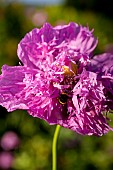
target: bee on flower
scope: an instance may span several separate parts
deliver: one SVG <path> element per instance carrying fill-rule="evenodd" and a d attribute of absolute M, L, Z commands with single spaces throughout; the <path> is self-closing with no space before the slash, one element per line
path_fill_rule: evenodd
<path fill-rule="evenodd" d="M 93 35 L 93 30 L 90 31 L 88 27 L 84 27 L 72 22 L 67 25 L 52 27 L 49 23 L 45 23 L 42 28 L 38 29 L 38 28 L 33 29 L 31 32 L 27 33 L 23 39 L 19 42 L 17 53 L 19 58 L 23 65 L 17 66 L 10 66 L 4 65 L 2 68 L 2 73 L 0 77 L 0 105 L 6 108 L 9 112 L 18 109 L 23 109 L 27 110 L 29 114 L 33 116 L 38 118 L 43 119 L 52 125 L 54 124 L 58 124 L 66 128 L 68 128 L 80 134 L 85 135 L 93 135 L 100 136 L 107 133 L 108 131 L 113 129 L 107 123 L 106 115 L 105 117 L 102 111 L 107 111 L 105 89 L 105 87 L 101 79 L 98 79 L 98 74 L 92 70 L 86 67 L 91 63 L 91 58 L 98 41 Z"/>

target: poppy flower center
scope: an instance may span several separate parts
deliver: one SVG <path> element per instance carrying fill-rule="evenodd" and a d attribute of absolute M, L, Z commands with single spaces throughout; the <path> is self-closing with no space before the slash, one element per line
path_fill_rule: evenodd
<path fill-rule="evenodd" d="M 61 68 L 63 68 L 64 75 L 64 79 L 62 83 L 59 85 L 65 86 L 65 87 L 61 93 L 60 94 L 58 99 L 59 103 L 63 105 L 67 103 L 68 97 L 69 99 L 72 95 L 72 90 L 76 83 L 76 79 L 75 77 L 77 74 L 78 70 L 78 66 L 72 62 L 70 63 L 70 67 L 69 67 L 65 65 Z"/>

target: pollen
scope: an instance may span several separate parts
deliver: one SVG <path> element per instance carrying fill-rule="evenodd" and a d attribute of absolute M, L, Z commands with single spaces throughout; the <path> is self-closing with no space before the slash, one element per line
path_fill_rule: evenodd
<path fill-rule="evenodd" d="M 64 74 L 65 75 L 71 76 L 76 75 L 77 75 L 78 67 L 77 65 L 72 62 L 70 64 L 70 69 L 69 67 L 64 65 L 65 66 L 62 66 Z"/>

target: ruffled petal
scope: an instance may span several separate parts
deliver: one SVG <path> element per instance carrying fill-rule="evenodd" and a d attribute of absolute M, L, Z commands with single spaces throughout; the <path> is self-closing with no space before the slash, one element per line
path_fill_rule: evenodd
<path fill-rule="evenodd" d="M 53 41 L 53 40 L 55 36 L 54 34 L 56 33 L 50 25 L 51 24 L 46 23 L 40 30 L 36 28 L 34 29 L 30 32 L 26 34 L 26 35 L 21 41 L 18 46 L 18 48 L 17 53 L 19 58 L 25 66 L 33 68 L 37 68 L 35 67 L 42 69 L 43 64 L 46 60 L 46 65 L 49 61 L 49 64 L 51 64 L 51 60 L 54 61 L 50 58 L 52 57 L 53 59 L 52 55 L 50 55 L 48 54 L 50 50 L 49 47 L 49 42 Z M 49 57 L 47 56 L 49 55 Z"/>
<path fill-rule="evenodd" d="M 73 89 L 73 95 L 72 99 L 73 105 L 69 105 L 68 107 L 68 111 L 70 112 L 67 123 L 69 128 L 83 135 L 93 135 L 100 136 L 107 133 L 110 129 L 106 120 L 106 117 L 101 112 L 106 110 L 105 101 L 106 103 L 106 97 L 105 99 L 102 83 L 97 80 L 97 74 L 92 72 L 89 72 L 84 69 L 80 77 L 80 79 Z"/>
<path fill-rule="evenodd" d="M 113 54 L 109 53 L 102 53 L 104 54 L 97 55 L 92 58 L 88 66 L 88 70 L 90 70 L 94 72 L 97 72 L 102 75 L 106 75 L 109 74 L 113 75 Z"/>
<path fill-rule="evenodd" d="M 105 117 L 100 113 L 98 114 L 100 115 L 95 114 L 97 115 L 93 116 L 86 114 L 86 112 L 81 112 L 81 113 L 79 117 L 78 119 L 76 116 L 70 117 L 70 119 L 68 121 L 68 127 L 72 130 L 82 135 L 89 135 L 89 136 L 93 135 L 97 136 L 101 136 L 107 133 L 111 130 L 113 131 L 112 127 L 111 129 L 107 122 Z"/>
<path fill-rule="evenodd" d="M 102 83 L 105 88 L 104 93 L 106 97 L 107 101 L 106 102 L 107 108 L 108 106 L 108 112 L 110 108 L 112 111 L 113 109 L 113 54 L 109 53 L 105 53 L 103 54 L 102 54 L 95 56 L 94 57 L 89 64 L 87 68 L 87 69 L 92 71 L 98 74 L 98 79 L 102 81 Z"/>
<path fill-rule="evenodd" d="M 12 111 L 18 109 L 28 109 L 28 104 L 26 100 L 25 99 L 25 95 L 24 90 L 25 92 L 26 83 L 24 82 L 25 76 L 30 74 L 33 75 L 33 69 L 32 71 L 25 67 L 21 66 L 9 67 L 11 66 L 4 65 L 2 68 L 2 74 L 0 76 L 0 105 L 1 105 L 7 109 L 8 111 Z"/>
<path fill-rule="evenodd" d="M 69 54 L 69 55 L 73 56 L 73 59 L 76 60 L 76 52 L 82 55 L 86 55 L 90 56 L 97 44 L 97 39 L 93 37 L 92 31 L 89 31 L 88 27 L 82 27 L 75 23 L 71 23 L 67 25 L 58 27 L 52 27 L 50 24 L 46 23 L 46 25 L 45 23 L 41 29 L 34 28 L 31 32 L 30 32 L 26 34 L 26 35 L 21 41 L 18 46 L 18 48 L 17 53 L 19 58 L 25 66 L 29 67 L 34 68 L 44 69 L 43 65 L 47 65 L 53 64 L 51 63 L 55 61 L 55 57 L 60 57 L 59 54 L 60 52 L 63 58 L 63 55 L 67 55 L 71 52 L 68 51 L 73 51 L 73 53 Z M 63 54 L 62 51 L 66 52 Z"/>

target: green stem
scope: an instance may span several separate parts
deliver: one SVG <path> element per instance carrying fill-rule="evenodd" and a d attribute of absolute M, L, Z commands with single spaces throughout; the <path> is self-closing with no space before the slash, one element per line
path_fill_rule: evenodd
<path fill-rule="evenodd" d="M 55 131 L 53 139 L 52 150 L 52 170 L 57 170 L 57 142 L 60 130 L 61 126 L 59 125 L 57 125 Z"/>

